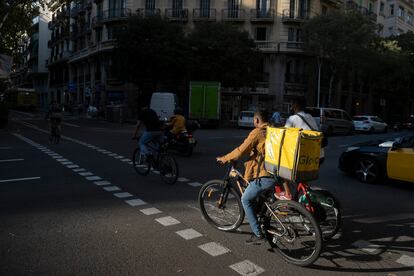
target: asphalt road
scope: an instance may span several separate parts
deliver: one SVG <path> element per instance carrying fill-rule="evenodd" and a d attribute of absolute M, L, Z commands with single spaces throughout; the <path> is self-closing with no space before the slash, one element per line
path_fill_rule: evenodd
<path fill-rule="evenodd" d="M 225 233 L 214 229 L 201 218 L 197 202 L 199 185 L 211 179 L 222 178 L 226 168 L 215 165 L 214 158 L 228 152 L 240 143 L 247 134 L 248 130 L 226 129 L 200 130 L 195 133 L 198 143 L 192 158 L 177 156 L 182 180 L 173 186 L 164 185 L 159 176 L 153 173 L 146 177 L 138 176 L 129 161 L 136 142 L 131 140 L 133 126 L 76 118 L 67 118 L 63 125 L 63 139 L 59 145 L 49 145 L 47 134 L 47 122 L 38 114 L 13 113 L 13 122 L 9 129 L 0 131 L 0 275 L 353 275 L 414 275 L 414 184 L 387 181 L 377 185 L 363 184 L 337 170 L 338 157 L 349 145 L 366 140 L 394 137 L 400 134 L 361 135 L 332 137 L 320 175 L 320 179 L 311 184 L 326 188 L 338 197 L 343 207 L 343 225 L 341 233 L 325 244 L 322 255 L 312 267 L 302 268 L 287 264 L 266 246 L 248 246 L 243 242 L 251 235 L 247 223 L 236 233 Z"/>

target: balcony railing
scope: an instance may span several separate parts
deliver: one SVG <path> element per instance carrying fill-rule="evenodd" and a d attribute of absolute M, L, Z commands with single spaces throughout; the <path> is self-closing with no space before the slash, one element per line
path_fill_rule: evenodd
<path fill-rule="evenodd" d="M 283 10 L 282 17 L 282 22 L 287 23 L 301 23 L 309 19 L 309 13 L 306 11 L 301 12 L 299 13 L 289 9 L 285 9 L 287 10 Z"/>
<path fill-rule="evenodd" d="M 361 6 L 355 2 L 351 0 L 350 0 L 346 2 L 346 9 L 356 11 L 362 14 L 362 15 L 370 17 L 373 21 L 376 21 L 377 19 L 377 14 L 364 7 Z"/>
<path fill-rule="evenodd" d="M 216 9 L 202 9 L 196 8 L 198 9 L 193 9 L 193 21 L 216 21 Z"/>
<path fill-rule="evenodd" d="M 303 42 L 295 41 L 290 41 L 286 42 L 286 48 L 291 49 L 304 49 L 304 44 Z"/>
<path fill-rule="evenodd" d="M 251 12 L 251 19 L 249 19 L 253 22 L 274 22 L 275 14 L 275 10 L 273 9 L 262 10 L 258 9 L 252 9 Z"/>
<path fill-rule="evenodd" d="M 188 9 L 167 9 L 166 8 L 165 13 L 166 18 L 170 20 L 171 21 L 188 21 Z"/>
<path fill-rule="evenodd" d="M 161 10 L 159 9 L 147 9 L 141 8 L 136 10 L 138 16 L 145 17 L 149 17 L 160 16 L 161 14 Z"/>
<path fill-rule="evenodd" d="M 93 22 L 94 26 L 107 22 L 111 21 L 115 21 L 126 20 L 129 15 L 130 17 L 131 13 L 130 9 L 122 8 L 124 9 L 112 9 L 106 10 L 99 14 L 93 18 Z"/>
<path fill-rule="evenodd" d="M 245 9 L 223 9 L 222 12 L 222 17 L 223 21 L 244 22 L 246 18 L 246 13 Z"/>

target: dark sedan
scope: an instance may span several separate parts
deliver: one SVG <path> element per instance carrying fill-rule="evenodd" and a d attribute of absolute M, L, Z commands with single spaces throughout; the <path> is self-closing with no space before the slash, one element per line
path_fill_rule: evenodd
<path fill-rule="evenodd" d="M 388 141 L 380 141 L 357 144 L 349 148 L 340 156 L 339 163 L 339 168 L 343 171 L 356 176 L 361 182 L 372 183 L 385 178 L 395 179 L 405 181 L 414 182 L 414 135 L 412 134 L 392 140 Z"/>

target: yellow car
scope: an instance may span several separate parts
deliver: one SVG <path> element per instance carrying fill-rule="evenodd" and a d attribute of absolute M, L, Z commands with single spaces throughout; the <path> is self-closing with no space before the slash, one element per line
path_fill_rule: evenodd
<path fill-rule="evenodd" d="M 385 178 L 394 179 L 403 181 L 414 182 L 414 134 L 400 137 L 392 141 L 381 142 L 383 143 L 374 142 L 359 144 L 348 148 L 341 156 L 339 160 L 339 168 L 343 171 L 351 174 L 357 177 L 361 182 L 372 183 Z"/>

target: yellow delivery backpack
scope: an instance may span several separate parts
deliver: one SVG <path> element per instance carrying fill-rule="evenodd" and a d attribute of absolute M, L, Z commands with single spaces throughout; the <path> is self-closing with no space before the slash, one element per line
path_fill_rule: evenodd
<path fill-rule="evenodd" d="M 267 127 L 267 132 L 265 146 L 265 167 L 268 172 L 279 177 L 296 182 L 302 182 L 314 180 L 318 178 L 319 168 L 319 161 L 321 149 L 321 144 L 323 136 L 321 132 L 309 130 L 304 130 L 297 128 L 281 128 Z"/>

